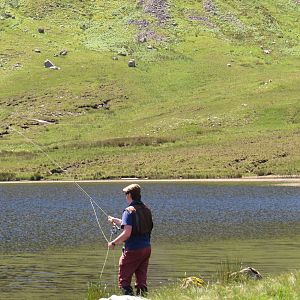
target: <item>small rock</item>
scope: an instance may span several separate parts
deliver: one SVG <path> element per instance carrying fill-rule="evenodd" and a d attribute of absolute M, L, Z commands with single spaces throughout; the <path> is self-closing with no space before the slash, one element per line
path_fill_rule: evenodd
<path fill-rule="evenodd" d="M 15 15 L 14 17 L 11 13 L 5 12 L 4 15 L 4 19 L 6 19 L 10 18 L 15 19 Z"/>
<path fill-rule="evenodd" d="M 21 63 L 17 62 L 19 63 L 14 64 L 13 67 L 14 68 L 18 68 L 22 67 Z"/>
<path fill-rule="evenodd" d="M 65 49 L 64 49 L 60 51 L 59 54 L 60 55 L 64 56 L 68 54 L 68 51 Z"/>
<path fill-rule="evenodd" d="M 125 51 L 121 51 L 117 53 L 119 54 L 117 55 L 122 56 L 127 56 L 127 53 Z"/>
<path fill-rule="evenodd" d="M 52 55 L 55 57 L 58 57 L 60 55 L 56 53 L 57 54 Z"/>
<path fill-rule="evenodd" d="M 177 22 L 173 22 L 172 24 L 173 26 L 177 26 L 178 25 Z"/>
<path fill-rule="evenodd" d="M 49 66 L 49 69 L 54 70 L 60 70 L 60 67 L 55 66 L 51 66 L 50 68 Z"/>
<path fill-rule="evenodd" d="M 47 68 L 49 68 L 55 66 L 51 61 L 47 59 L 44 63 L 44 67 Z"/>
<path fill-rule="evenodd" d="M 229 62 L 227 65 L 227 67 L 231 67 L 232 66 Z"/>
<path fill-rule="evenodd" d="M 134 59 L 132 59 L 128 61 L 128 67 L 136 67 L 136 64 Z"/>
<path fill-rule="evenodd" d="M 145 37 L 141 37 L 139 40 L 140 43 L 144 43 L 147 42 L 147 38 Z"/>
<path fill-rule="evenodd" d="M 147 48 L 147 49 L 151 49 L 149 50 L 153 49 L 153 46 L 152 45 L 148 45 Z"/>
<path fill-rule="evenodd" d="M 33 51 L 37 53 L 41 53 L 41 50 L 39 48 L 35 48 Z"/>
<path fill-rule="evenodd" d="M 272 51 L 268 49 L 264 49 L 266 50 L 263 50 L 264 54 L 271 54 Z"/>
<path fill-rule="evenodd" d="M 113 56 L 112 59 L 114 60 L 118 60 L 118 57 L 117 56 Z"/>
<path fill-rule="evenodd" d="M 45 32 L 44 28 L 38 28 L 38 32 L 42 34 L 46 33 Z"/>

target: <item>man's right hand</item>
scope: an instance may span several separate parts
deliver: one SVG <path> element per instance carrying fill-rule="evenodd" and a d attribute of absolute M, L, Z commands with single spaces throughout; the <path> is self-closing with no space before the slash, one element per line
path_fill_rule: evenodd
<path fill-rule="evenodd" d="M 114 224 L 115 223 L 114 218 L 115 217 L 109 216 L 108 217 L 108 222 L 112 224 Z"/>

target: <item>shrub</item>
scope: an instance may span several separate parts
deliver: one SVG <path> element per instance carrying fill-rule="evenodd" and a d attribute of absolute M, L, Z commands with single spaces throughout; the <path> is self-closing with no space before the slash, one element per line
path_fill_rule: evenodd
<path fill-rule="evenodd" d="M 39 173 L 34 173 L 30 178 L 30 180 L 35 181 L 39 181 L 44 178 L 43 177 L 40 173 Z"/>
<path fill-rule="evenodd" d="M 1 172 L 0 175 L 0 181 L 15 181 L 17 180 L 16 175 L 17 174 L 6 172 Z"/>

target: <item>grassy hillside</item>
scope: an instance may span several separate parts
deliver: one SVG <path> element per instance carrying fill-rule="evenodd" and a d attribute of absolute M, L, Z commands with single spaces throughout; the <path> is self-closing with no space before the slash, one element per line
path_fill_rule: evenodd
<path fill-rule="evenodd" d="M 110 1 L 57 1 L 7 0 L 0 2 L 0 179 L 61 178 L 94 179 L 127 177 L 176 178 L 234 177 L 271 174 L 300 175 L 300 6 L 299 1 L 270 0 L 256 1 L 219 0 L 189 1 L 178 0 Z M 49 70 L 42 64 L 48 58 L 61 70 Z M 128 59 L 135 59 L 137 67 L 128 68 Z M 39 144 L 45 152 L 43 153 L 29 141 Z M 68 51 L 67 55 L 58 54 L 64 49 Z M 57 164 L 66 171 L 61 173 Z"/>

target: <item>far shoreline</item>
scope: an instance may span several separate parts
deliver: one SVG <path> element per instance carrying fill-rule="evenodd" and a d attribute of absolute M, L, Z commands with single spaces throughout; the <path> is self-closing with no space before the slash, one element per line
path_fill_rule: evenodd
<path fill-rule="evenodd" d="M 146 182 L 153 183 L 272 183 L 280 185 L 291 186 L 300 186 L 300 176 L 291 176 L 287 177 L 281 176 L 262 176 L 258 177 L 254 176 L 253 177 L 231 178 L 220 178 L 198 179 L 158 179 L 136 178 L 107 179 L 95 180 L 75 180 L 71 179 L 61 180 L 30 180 L 8 181 L 0 181 L 0 184 L 41 184 L 64 183 L 121 183 L 126 183 L 135 182 L 148 183 Z"/>

